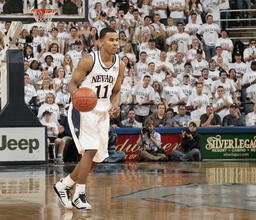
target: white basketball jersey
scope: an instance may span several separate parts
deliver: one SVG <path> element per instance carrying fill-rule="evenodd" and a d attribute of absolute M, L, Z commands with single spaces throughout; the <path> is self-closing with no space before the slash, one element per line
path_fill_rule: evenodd
<path fill-rule="evenodd" d="M 106 67 L 102 61 L 101 62 L 100 51 L 94 51 L 96 52 L 91 52 L 90 54 L 93 58 L 94 63 L 91 72 L 87 74 L 87 75 L 82 83 L 80 87 L 87 87 L 92 89 L 96 94 L 98 98 L 98 101 L 96 106 L 94 110 L 98 112 L 104 112 L 110 110 L 111 106 L 111 103 L 110 98 L 112 94 L 112 90 L 115 84 L 119 74 L 119 57 L 117 54 L 114 56 L 114 60 L 112 65 L 110 67 Z"/>

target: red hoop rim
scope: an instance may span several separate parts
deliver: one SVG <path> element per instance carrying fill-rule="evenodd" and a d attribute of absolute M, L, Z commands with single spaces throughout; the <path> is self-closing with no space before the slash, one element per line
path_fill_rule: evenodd
<path fill-rule="evenodd" d="M 30 11 L 32 11 L 35 17 L 39 17 L 39 18 L 44 16 L 45 13 L 50 13 L 55 14 L 57 10 L 55 9 L 33 9 Z"/>

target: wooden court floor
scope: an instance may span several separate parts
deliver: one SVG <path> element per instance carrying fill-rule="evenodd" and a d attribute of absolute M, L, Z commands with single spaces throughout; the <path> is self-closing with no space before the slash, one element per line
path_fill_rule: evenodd
<path fill-rule="evenodd" d="M 115 164 L 101 164 L 90 175 L 88 179 L 87 188 L 90 203 L 94 208 L 90 211 L 67 210 L 62 207 L 53 191 L 52 186 L 59 178 L 68 173 L 74 168 L 73 164 L 62 166 L 51 165 L 25 166 L 0 166 L 0 220 L 73 220 L 77 219 L 98 220 L 199 220 L 239 220 L 256 219 L 256 162 L 215 162 L 183 163 L 175 162 L 173 163 L 137 163 Z"/>

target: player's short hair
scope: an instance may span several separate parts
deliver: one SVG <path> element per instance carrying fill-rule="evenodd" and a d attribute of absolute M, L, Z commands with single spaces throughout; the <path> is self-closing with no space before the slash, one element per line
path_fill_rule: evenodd
<path fill-rule="evenodd" d="M 220 88 L 224 89 L 224 87 L 220 85 L 220 86 L 217 87 L 218 90 Z"/>
<path fill-rule="evenodd" d="M 106 27 L 108 28 L 103 28 L 100 32 L 100 39 L 103 39 L 106 35 L 108 33 L 116 33 L 116 31 L 112 28 Z"/>

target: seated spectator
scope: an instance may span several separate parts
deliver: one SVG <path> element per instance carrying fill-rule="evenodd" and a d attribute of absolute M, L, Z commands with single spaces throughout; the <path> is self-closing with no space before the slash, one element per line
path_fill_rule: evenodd
<path fill-rule="evenodd" d="M 186 114 L 186 107 L 185 103 L 180 103 L 182 104 L 179 104 L 178 110 L 178 114 L 174 116 L 172 120 L 173 122 L 173 126 L 176 127 L 184 127 L 188 126 L 188 122 L 192 119 L 191 118 L 190 116 Z"/>
<path fill-rule="evenodd" d="M 206 108 L 206 113 L 201 115 L 200 120 L 201 121 L 200 126 L 205 127 L 220 127 L 221 125 L 221 119 L 219 115 L 214 112 L 214 110 L 213 106 L 209 105 Z"/>
<path fill-rule="evenodd" d="M 230 114 L 226 115 L 223 119 L 222 125 L 225 126 L 245 126 L 245 121 L 243 117 L 242 117 L 240 113 L 237 105 L 235 104 L 233 104 L 231 105 L 229 110 Z"/>
<path fill-rule="evenodd" d="M 48 111 L 52 113 L 52 120 L 56 123 L 58 124 L 58 120 L 60 117 L 59 107 L 55 102 L 55 98 L 53 93 L 48 93 L 45 98 L 45 103 L 40 106 L 39 108 L 37 117 L 40 119 L 42 118 L 43 112 Z"/>
<path fill-rule="evenodd" d="M 256 126 L 256 104 L 254 104 L 253 108 L 253 112 L 251 112 L 247 114 L 245 119 L 246 123 L 246 126 Z"/>
<path fill-rule="evenodd" d="M 177 159 L 181 161 L 200 161 L 202 160 L 201 151 L 200 153 L 201 145 L 201 135 L 196 133 L 197 127 L 195 122 L 190 122 L 189 125 L 190 126 L 182 131 L 182 135 L 181 148 L 176 150 L 172 150 L 171 155 L 171 159 L 175 160 Z"/>
<path fill-rule="evenodd" d="M 33 85 L 31 84 L 30 83 L 29 75 L 27 74 L 25 74 L 24 77 L 24 92 L 25 98 L 24 96 L 25 102 L 27 105 L 31 105 L 36 104 L 36 98 L 37 96 L 36 91 Z"/>
<path fill-rule="evenodd" d="M 165 105 L 162 103 L 161 103 L 157 105 L 157 112 L 154 113 L 150 115 L 147 119 L 148 120 L 152 120 L 154 123 L 154 127 L 160 127 L 164 126 L 166 120 L 165 109 Z"/>
<path fill-rule="evenodd" d="M 118 136 L 116 132 L 112 130 L 110 130 L 109 133 L 108 148 L 108 152 L 109 156 L 103 161 L 106 162 L 111 163 L 124 162 L 125 160 L 125 153 L 122 151 L 116 151 L 115 149 L 115 145 L 117 141 L 117 136 Z"/>
<path fill-rule="evenodd" d="M 141 131 L 141 133 L 137 141 L 137 145 L 141 146 L 142 149 L 141 150 L 139 156 L 139 161 L 159 161 L 166 160 L 167 158 L 165 154 L 161 149 L 161 135 L 157 132 L 154 131 L 154 123 L 152 120 L 148 120 L 145 122 L 145 126 Z"/>
<path fill-rule="evenodd" d="M 49 148 L 51 142 L 52 143 L 57 144 L 59 145 L 58 149 L 58 153 L 56 158 L 56 162 L 62 164 L 63 162 L 63 161 L 62 157 L 65 144 L 65 141 L 62 139 L 58 138 L 59 131 L 58 126 L 51 118 L 51 113 L 48 111 L 44 111 L 42 115 L 41 124 L 47 127 L 48 145 Z M 50 157 L 51 159 L 51 154 Z"/>
<path fill-rule="evenodd" d="M 172 108 L 168 108 L 166 111 L 166 118 L 167 118 L 164 126 L 167 127 L 172 127 L 172 120 L 174 116 L 174 110 Z"/>
<path fill-rule="evenodd" d="M 124 127 L 127 127 L 138 128 L 142 127 L 142 123 L 136 121 L 135 118 L 135 113 L 134 109 L 130 109 L 128 112 L 128 119 L 126 119 L 121 122 Z"/>
<path fill-rule="evenodd" d="M 112 111 L 111 110 L 109 111 L 110 117 L 110 126 L 114 128 L 119 128 L 123 127 L 122 123 L 121 122 L 120 117 L 115 117 Z"/>

